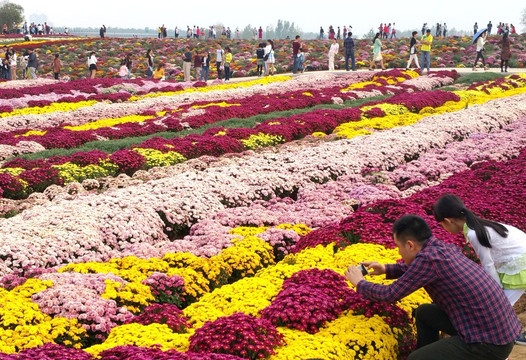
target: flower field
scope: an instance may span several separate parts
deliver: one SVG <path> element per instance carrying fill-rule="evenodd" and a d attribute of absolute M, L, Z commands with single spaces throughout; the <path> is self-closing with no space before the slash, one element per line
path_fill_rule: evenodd
<path fill-rule="evenodd" d="M 155 63 L 166 63 L 166 79 L 182 81 L 183 77 L 182 70 L 182 56 L 188 45 L 194 51 L 209 50 L 212 61 L 209 76 L 214 79 L 217 75 L 214 62 L 217 43 L 221 42 L 224 49 L 227 45 L 233 50 L 233 62 L 231 66 L 233 77 L 256 76 L 256 65 L 255 52 L 258 45 L 257 41 L 250 40 L 164 39 L 97 39 L 87 38 L 59 37 L 52 39 L 36 39 L 32 42 L 21 42 L 9 44 L 19 52 L 29 48 L 37 49 L 40 63 L 39 73 L 44 77 L 53 78 L 52 63 L 55 53 L 60 54 L 63 65 L 61 76 L 72 79 L 85 78 L 88 72 L 87 65 L 88 54 L 92 51 L 96 52 L 98 63 L 97 77 L 117 77 L 121 59 L 130 53 L 133 61 L 132 74 L 137 77 L 145 77 L 146 65 L 145 53 L 149 49 L 153 50 Z M 476 45 L 471 45 L 471 37 L 453 37 L 434 39 L 431 57 L 431 68 L 455 68 L 472 67 L 476 54 Z M 328 50 L 330 46 L 330 40 L 304 40 L 304 48 L 307 71 L 328 70 Z M 382 50 L 385 65 L 390 68 L 405 68 L 409 55 L 409 38 L 384 40 Z M 283 40 L 275 40 L 276 68 L 277 73 L 291 72 L 292 68 L 291 41 Z M 509 63 L 510 68 L 524 68 L 526 63 L 526 35 L 512 35 L 511 40 L 512 57 Z M 371 57 L 371 39 L 360 39 L 355 41 L 357 69 L 368 68 Z M 500 67 L 500 36 L 491 36 L 485 47 L 486 62 L 492 67 Z M 340 43 L 340 52 L 335 61 L 335 69 L 344 69 L 343 39 Z"/>
<path fill-rule="evenodd" d="M 434 220 L 430 207 L 441 194 L 451 191 L 466 200 L 466 205 L 480 215 L 525 229 L 526 73 L 461 86 L 456 71 L 438 71 L 427 74 L 393 69 L 384 72 L 316 73 L 295 77 L 278 76 L 237 83 L 180 83 L 173 81 L 103 79 L 50 82 L 46 80 L 0 83 L 0 312 L 0 359 L 60 358 L 65 359 L 310 359 L 403 359 L 415 347 L 415 331 L 410 312 L 420 304 L 431 300 L 422 289 L 394 304 L 374 303 L 359 296 L 343 275 L 347 267 L 369 259 L 391 264 L 400 258 L 389 233 L 393 222 L 404 213 L 418 214 L 427 220 L 436 236 L 476 259 L 462 237 L 448 234 Z M 371 281 L 388 284 L 382 277 L 370 277 Z"/>

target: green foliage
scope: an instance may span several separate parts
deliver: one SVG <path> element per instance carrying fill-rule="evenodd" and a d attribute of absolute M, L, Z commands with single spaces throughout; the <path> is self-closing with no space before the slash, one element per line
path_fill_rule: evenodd
<path fill-rule="evenodd" d="M 342 105 L 333 104 L 319 105 L 309 108 L 273 112 L 268 114 L 263 114 L 244 119 L 236 118 L 205 125 L 197 129 L 192 129 L 175 132 L 164 132 L 138 137 L 133 137 L 115 140 L 95 141 L 87 143 L 77 148 L 65 149 L 51 149 L 36 153 L 22 155 L 19 157 L 30 160 L 43 159 L 55 156 L 68 156 L 76 152 L 85 152 L 95 150 L 100 150 L 111 154 L 116 151 L 121 149 L 130 148 L 154 137 L 161 137 L 167 139 L 186 136 L 192 134 L 201 134 L 208 129 L 214 127 L 237 128 L 251 128 L 264 121 L 281 117 L 288 117 L 312 111 L 318 109 L 340 109 L 346 107 L 356 107 L 368 102 L 380 100 L 387 98 L 389 96 L 377 96 L 369 98 L 347 101 Z"/>
<path fill-rule="evenodd" d="M 455 84 L 459 84 L 470 85 L 473 83 L 491 80 L 507 76 L 508 74 L 497 73 L 489 72 L 478 72 L 476 73 L 471 73 L 463 75 L 461 75 L 461 77 L 455 81 Z"/>
<path fill-rule="evenodd" d="M 23 13 L 24 15 L 24 10 L 22 6 L 5 0 L 0 5 L 0 25 L 7 24 L 10 30 L 12 27 L 13 23 L 18 24 L 24 21 Z"/>

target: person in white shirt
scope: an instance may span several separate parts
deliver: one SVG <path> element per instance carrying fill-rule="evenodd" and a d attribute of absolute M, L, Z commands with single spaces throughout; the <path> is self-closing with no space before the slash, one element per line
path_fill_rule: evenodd
<path fill-rule="evenodd" d="M 89 57 L 88 60 L 88 65 L 90 73 L 90 77 L 91 79 L 95 78 L 97 70 L 97 59 L 95 56 L 95 52 L 91 52 Z"/>
<path fill-rule="evenodd" d="M 519 300 L 526 290 L 526 233 L 515 227 L 484 219 L 477 216 L 467 208 L 461 199 L 455 195 L 447 194 L 440 197 L 433 206 L 435 220 L 443 226 L 445 230 L 453 234 L 464 233 L 466 241 L 470 242 L 480 260 L 482 266 L 503 288 L 505 293 L 512 306 Z M 515 343 L 521 345 L 526 345 L 526 333 L 522 333 Z"/>
<path fill-rule="evenodd" d="M 338 44 L 336 39 L 334 37 L 332 40 L 332 43 L 330 47 L 328 55 L 329 59 L 329 71 L 333 71 L 335 70 L 334 61 L 336 55 L 338 54 L 339 50 L 339 44 Z"/>
<path fill-rule="evenodd" d="M 484 70 L 488 70 L 489 66 L 485 64 L 485 58 L 483 54 L 484 50 L 484 46 L 486 42 L 487 36 L 487 32 L 485 31 L 477 38 L 476 43 L 476 48 L 477 54 L 473 67 L 472 71 L 476 71 L 476 67 L 479 59 L 480 58 L 484 67 Z"/>
<path fill-rule="evenodd" d="M 10 63 L 11 80 L 17 80 L 17 55 L 12 46 L 9 50 L 11 55 L 9 59 Z"/>
<path fill-rule="evenodd" d="M 275 63 L 274 48 L 273 41 L 269 39 L 268 41 L 267 39 L 267 44 L 264 50 L 265 70 L 265 76 L 272 75 L 274 75 L 275 71 L 274 64 Z"/>

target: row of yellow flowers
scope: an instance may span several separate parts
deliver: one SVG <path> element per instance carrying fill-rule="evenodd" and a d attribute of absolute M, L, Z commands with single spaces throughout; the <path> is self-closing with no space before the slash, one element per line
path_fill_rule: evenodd
<path fill-rule="evenodd" d="M 183 311 L 195 327 L 186 334 L 176 334 L 165 325 L 160 324 L 142 325 L 136 323 L 115 327 L 104 343 L 85 350 L 93 354 L 120 345 L 152 346 L 159 343 L 163 349 L 188 350 L 189 336 L 206 322 L 241 311 L 258 317 L 258 312 L 268 306 L 281 289 L 283 281 L 298 271 L 312 268 L 331 269 L 342 274 L 348 266 L 362 261 L 374 259 L 383 263 L 391 263 L 399 258 L 397 252 L 379 245 L 357 244 L 335 253 L 334 245 L 306 249 L 298 254 L 290 254 L 277 264 L 273 262 L 272 247 L 255 236 L 269 228 L 240 227 L 232 230 L 231 234 L 240 236 L 231 247 L 223 250 L 220 254 L 209 259 L 203 259 L 187 253 L 166 254 L 162 259 L 139 259 L 132 256 L 103 263 L 70 264 L 62 268 L 58 272 L 101 273 L 112 273 L 126 280 L 126 285 L 106 279 L 106 289 L 102 297 L 113 300 L 137 314 L 154 300 L 149 288 L 140 282 L 155 272 L 184 277 L 186 290 L 182 295 L 197 300 Z M 348 311 L 314 335 L 286 328 L 278 328 L 285 336 L 287 345 L 278 349 L 274 359 L 292 359 L 312 357 L 331 359 L 353 358 L 388 359 L 395 357 L 397 349 L 396 332 L 378 316 L 367 318 Z M 58 342 L 79 348 L 86 333 L 76 319 L 52 318 L 40 312 L 37 305 L 31 301 L 31 296 L 52 286 L 52 282 L 32 279 L 10 291 L 0 290 L 0 299 L 5 306 L 1 308 L 0 351 L 10 353 L 49 342 Z M 424 291 L 420 290 L 401 301 L 399 305 L 409 312 L 419 304 L 429 300 Z M 304 225 L 283 224 L 278 228 L 295 231 L 302 236 L 311 230 Z M 372 278 L 378 283 L 389 283 L 381 278 Z M 356 344 L 350 347 L 345 344 Z"/>
<path fill-rule="evenodd" d="M 179 91 L 152 93 L 139 96 L 133 96 L 128 99 L 128 101 L 136 101 L 148 98 L 154 98 L 164 96 L 171 96 L 189 93 L 201 93 L 213 91 L 219 91 L 232 89 L 245 88 L 253 86 L 287 81 L 293 78 L 286 76 L 277 76 L 275 77 L 268 77 L 260 79 L 248 81 L 242 81 L 233 83 L 214 85 L 205 87 L 193 88 L 189 88 Z M 34 114 L 43 114 L 55 112 L 63 112 L 72 111 L 80 108 L 93 106 L 99 102 L 92 100 L 87 101 L 82 101 L 75 103 L 68 103 L 60 102 L 41 107 L 28 107 L 21 109 L 16 109 L 11 112 L 6 112 L 0 113 L 0 118 L 23 115 Z"/>
<path fill-rule="evenodd" d="M 415 123 L 421 119 L 427 116 L 460 111 L 471 105 L 482 104 L 491 100 L 522 94 L 526 92 L 526 87 L 523 86 L 506 90 L 499 87 L 491 88 L 488 94 L 481 90 L 466 90 L 452 91 L 460 97 L 460 101 L 456 102 L 452 101 L 448 101 L 442 106 L 434 108 L 430 107 L 425 107 L 418 113 L 413 113 L 406 107 L 402 105 L 386 104 L 381 104 L 363 108 L 362 110 L 366 111 L 376 107 L 386 112 L 386 116 L 373 118 L 362 117 L 362 120 L 343 124 L 337 127 L 333 132 L 342 138 L 350 138 L 361 135 L 367 135 L 372 134 L 374 130 L 383 130 L 403 126 L 407 126 Z M 526 74 L 518 74 L 521 78 L 526 79 Z M 316 132 L 315 136 L 322 136 L 324 135 Z"/>

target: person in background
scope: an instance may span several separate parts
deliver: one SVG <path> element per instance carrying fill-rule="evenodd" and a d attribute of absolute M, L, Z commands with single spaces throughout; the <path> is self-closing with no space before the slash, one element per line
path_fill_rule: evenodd
<path fill-rule="evenodd" d="M 1 74 L 1 79 L 3 79 L 8 80 L 9 68 L 9 58 L 8 56 L 2 58 L 1 69 L 2 73 Z"/>
<path fill-rule="evenodd" d="M 95 78 L 97 70 L 97 59 L 95 56 L 95 52 L 91 52 L 89 57 L 88 58 L 88 66 L 90 73 L 90 78 L 93 79 Z"/>
<path fill-rule="evenodd" d="M 185 52 L 184 53 L 182 58 L 183 60 L 183 67 L 184 81 L 186 82 L 191 80 L 191 75 L 192 55 L 191 48 L 187 47 Z"/>
<path fill-rule="evenodd" d="M 257 67 L 257 73 L 258 77 L 262 75 L 264 71 L 265 67 L 264 55 L 265 51 L 264 49 L 265 47 L 265 43 L 259 43 L 259 45 L 256 51 Z M 294 72 L 294 67 L 293 69 L 293 73 L 298 73 L 297 72 L 297 65 L 298 66 L 296 57 L 297 57 L 297 55 L 293 60 L 296 71 L 296 72 Z"/>
<path fill-rule="evenodd" d="M 446 23 L 444 23 L 442 29 L 442 31 L 443 37 L 447 37 L 447 27 Z"/>
<path fill-rule="evenodd" d="M 478 60 L 481 59 L 484 67 L 484 70 L 488 70 L 489 66 L 486 65 L 485 60 L 484 53 L 483 55 L 484 50 L 484 46 L 486 42 L 486 40 L 487 32 L 485 31 L 477 38 L 476 43 L 476 49 L 477 53 L 475 61 L 472 70 L 475 71 L 477 70 L 476 65 L 477 67 Z"/>
<path fill-rule="evenodd" d="M 274 74 L 275 70 L 274 65 L 275 61 L 274 52 L 274 48 L 273 41 L 269 39 L 268 38 L 267 43 L 267 44 L 265 48 L 265 52 L 264 59 L 266 58 L 265 62 L 266 64 L 266 71 L 265 76 L 272 75 Z"/>
<path fill-rule="evenodd" d="M 131 59 L 132 54 L 128 52 L 124 60 L 126 66 L 128 70 L 127 77 L 127 79 L 129 79 L 131 78 L 132 70 L 132 57 Z"/>
<path fill-rule="evenodd" d="M 303 50 L 303 48 L 300 48 L 298 51 L 298 56 L 297 54 L 298 60 L 298 71 L 302 73 L 304 72 L 305 68 L 304 66 L 305 58 Z"/>
<path fill-rule="evenodd" d="M 335 70 L 334 61 L 335 56 L 338 54 L 339 50 L 339 44 L 338 44 L 336 39 L 334 38 L 330 41 L 332 41 L 332 43 L 330 47 L 328 55 L 329 59 L 329 71 L 333 71 Z"/>
<path fill-rule="evenodd" d="M 500 285 L 479 265 L 465 256 L 457 246 L 445 243 L 433 236 L 429 227 L 421 217 L 414 215 L 405 215 L 396 220 L 392 227 L 393 239 L 404 262 L 384 265 L 374 261 L 361 263 L 368 269 L 372 269 L 369 275 L 380 275 L 385 274 L 387 279 L 397 279 L 388 285 L 384 285 L 364 280 L 361 269 L 351 265 L 345 272 L 346 277 L 356 288 L 356 292 L 366 299 L 394 303 L 421 288 L 426 290 L 433 302 L 429 304 L 421 304 L 413 312 L 417 334 L 417 349 L 408 356 L 408 360 L 505 360 L 512 351 L 515 340 L 521 332 L 521 325 L 518 318 Z M 440 332 L 451 335 L 440 339 Z"/>
<path fill-rule="evenodd" d="M 478 30 L 478 24 L 476 21 L 473 28 L 474 32 L 474 34 L 476 34 Z"/>
<path fill-rule="evenodd" d="M 493 26 L 491 21 L 489 21 L 489 23 L 487 25 L 487 30 L 488 36 L 491 36 L 491 31 Z"/>
<path fill-rule="evenodd" d="M 223 65 L 223 59 L 224 51 L 222 48 L 221 44 L 220 43 L 217 45 L 216 54 L 216 61 L 217 75 L 217 79 L 220 79 L 221 77 L 221 68 Z"/>
<path fill-rule="evenodd" d="M 147 67 L 145 75 L 146 75 L 148 79 L 151 79 L 153 75 L 153 68 L 154 64 L 153 57 L 153 53 L 152 49 L 148 49 L 146 54 L 147 64 L 146 62 L 146 67 Z"/>
<path fill-rule="evenodd" d="M 196 51 L 193 59 L 194 63 L 195 79 L 196 81 L 201 78 L 202 69 L 203 65 L 203 59 L 200 53 L 201 52 Z"/>
<path fill-rule="evenodd" d="M 391 40 L 393 38 L 397 39 L 397 37 L 396 32 L 397 32 L 395 27 L 395 23 L 392 24 L 391 34 L 391 38 L 390 36 Z"/>
<path fill-rule="evenodd" d="M 231 71 L 230 67 L 232 62 L 232 53 L 230 47 L 226 47 L 225 50 L 225 59 L 224 63 L 225 75 L 225 81 L 229 81 L 230 79 Z"/>
<path fill-rule="evenodd" d="M 16 52 L 13 47 L 11 47 L 9 48 L 10 56 L 10 79 L 13 80 L 17 80 L 17 60 L 18 58 Z"/>
<path fill-rule="evenodd" d="M 514 25 L 513 24 L 509 25 L 511 26 L 511 34 L 516 34 L 516 29 Z"/>
<path fill-rule="evenodd" d="M 380 40 L 381 34 L 379 33 L 378 32 L 373 40 L 373 50 L 372 61 L 371 59 L 369 70 L 373 72 L 373 66 L 375 66 L 375 63 L 379 61 L 381 66 L 382 70 L 385 70 L 381 49 L 382 44 Z"/>
<path fill-rule="evenodd" d="M 296 35 L 295 40 L 292 44 L 292 48 L 293 66 L 292 73 L 295 74 L 297 73 L 297 68 L 298 66 L 297 61 L 297 57 L 298 51 L 301 46 L 301 40 L 300 35 Z"/>
<path fill-rule="evenodd" d="M 118 74 L 121 78 L 122 79 L 126 79 L 128 78 L 129 70 L 124 59 L 120 61 L 122 62 L 121 63 Z"/>
<path fill-rule="evenodd" d="M 28 52 L 28 66 L 30 73 L 32 79 L 36 79 L 38 77 L 36 72 L 38 65 L 38 58 L 36 53 L 33 49 L 29 49 Z"/>
<path fill-rule="evenodd" d="M 27 79 L 27 74 L 28 58 L 28 54 L 27 54 L 23 51 L 21 52 L 25 54 L 20 57 L 20 68 L 22 75 L 22 79 Z"/>
<path fill-rule="evenodd" d="M 355 61 L 354 40 L 352 37 L 353 33 L 349 31 L 347 34 L 347 38 L 344 40 L 345 54 L 345 65 L 346 71 L 349 71 L 349 57 L 351 60 L 351 67 L 352 71 L 356 71 L 355 65 Z"/>
<path fill-rule="evenodd" d="M 424 66 L 427 65 L 427 71 L 429 74 L 430 68 L 430 56 L 431 46 L 433 41 L 433 37 L 431 34 L 431 30 L 427 29 L 425 34 L 421 39 L 421 69 L 422 73 L 424 70 Z"/>
<path fill-rule="evenodd" d="M 526 290 L 526 233 L 515 227 L 484 219 L 479 217 L 469 210 L 457 195 L 447 194 L 440 197 L 433 206 L 435 220 L 448 232 L 452 234 L 463 233 L 465 238 L 472 246 L 480 260 L 482 266 L 491 277 L 501 285 L 507 298 L 512 306 L 519 300 Z M 515 342 L 521 345 L 526 345 L 526 338 L 524 332 Z"/>
<path fill-rule="evenodd" d="M 60 59 L 60 55 L 57 53 L 56 53 L 53 60 L 52 65 L 54 76 L 55 79 L 58 80 L 60 75 L 62 64 L 61 60 Z"/>
<path fill-rule="evenodd" d="M 511 57 L 511 45 L 509 35 L 505 33 L 502 38 L 497 44 L 501 45 L 501 65 L 500 63 L 501 72 L 508 72 L 508 62 Z"/>
<path fill-rule="evenodd" d="M 412 37 L 410 43 L 410 47 L 409 51 L 410 55 L 406 68 L 406 70 L 409 70 L 411 65 L 414 60 L 416 67 L 416 68 L 420 68 L 419 61 L 418 63 L 417 46 L 417 42 L 416 37 L 418 33 L 417 31 L 413 31 L 412 33 Z"/>
<path fill-rule="evenodd" d="M 156 80 L 165 80 L 165 69 L 164 71 L 165 64 L 160 62 L 155 71 L 153 77 Z"/>
<path fill-rule="evenodd" d="M 202 52 L 202 69 L 199 81 L 203 81 L 203 78 L 205 82 L 208 81 L 209 72 L 210 62 L 210 56 L 208 52 L 206 50 Z"/>

